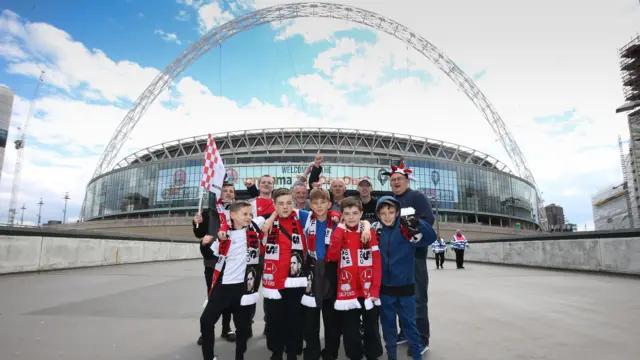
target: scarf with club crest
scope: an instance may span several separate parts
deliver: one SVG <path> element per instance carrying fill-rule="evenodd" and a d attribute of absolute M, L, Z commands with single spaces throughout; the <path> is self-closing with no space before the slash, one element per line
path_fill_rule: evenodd
<path fill-rule="evenodd" d="M 294 210 L 289 216 L 284 218 L 280 217 L 276 218 L 268 235 L 265 247 L 264 265 L 262 283 L 263 281 L 262 293 L 265 298 L 274 299 L 282 299 L 279 290 L 285 288 L 307 287 L 307 280 L 303 271 L 306 241 L 301 222 L 298 214 L 298 210 Z"/>

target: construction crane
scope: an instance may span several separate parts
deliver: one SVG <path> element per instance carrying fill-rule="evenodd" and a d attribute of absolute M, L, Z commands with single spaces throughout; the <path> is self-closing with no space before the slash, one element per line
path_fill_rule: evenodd
<path fill-rule="evenodd" d="M 634 220 L 632 210 L 631 197 L 630 193 L 629 186 L 627 171 L 627 167 L 624 154 L 623 148 L 623 144 L 621 136 L 619 134 L 618 139 L 619 147 L 621 163 L 623 174 L 623 178 L 624 182 L 623 187 L 625 191 L 629 223 L 629 228 L 634 228 Z"/>
<path fill-rule="evenodd" d="M 31 102 L 29 112 L 22 128 L 19 128 L 20 132 L 19 139 L 14 142 L 17 153 L 17 158 L 14 170 L 13 184 L 9 207 L 9 215 L 8 222 L 10 226 L 13 226 L 15 221 L 17 209 L 16 209 L 19 191 L 21 176 L 22 165 L 24 154 L 24 149 L 29 123 L 33 113 L 38 92 L 44 80 L 44 71 L 42 71 Z"/>

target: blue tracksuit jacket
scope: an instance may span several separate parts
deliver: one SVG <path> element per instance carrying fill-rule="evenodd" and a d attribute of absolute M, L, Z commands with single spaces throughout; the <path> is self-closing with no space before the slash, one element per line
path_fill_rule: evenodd
<path fill-rule="evenodd" d="M 385 226 L 380 222 L 375 222 L 374 227 L 378 232 L 380 253 L 382 260 L 382 286 L 405 286 L 414 284 L 414 255 L 416 248 L 425 248 L 435 241 L 436 234 L 431 225 L 422 220 L 418 219 L 419 224 L 418 229 L 422 235 L 422 239 L 420 241 L 413 243 L 407 240 L 400 231 L 400 214 L 398 211 L 398 216 L 392 227 Z M 376 210 L 384 200 L 391 201 L 400 206 L 399 202 L 391 196 L 384 196 L 377 201 Z"/>

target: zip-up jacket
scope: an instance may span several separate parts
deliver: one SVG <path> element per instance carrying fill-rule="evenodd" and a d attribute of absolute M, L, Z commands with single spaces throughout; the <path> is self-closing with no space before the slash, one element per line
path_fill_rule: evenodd
<path fill-rule="evenodd" d="M 400 202 L 391 196 L 383 196 L 378 201 L 376 207 L 376 215 L 378 210 L 383 202 L 391 202 L 397 206 L 398 211 L 398 215 L 394 223 L 391 227 L 384 226 L 381 221 L 376 222 L 373 227 L 376 230 L 379 241 L 380 254 L 382 259 L 382 272 L 381 293 L 386 295 L 395 296 L 410 296 L 414 295 L 414 257 L 416 249 L 421 248 L 425 249 L 436 240 L 436 234 L 432 227 L 427 222 L 416 218 L 418 231 L 422 235 L 418 241 L 411 241 L 406 238 L 401 229 Z"/>
<path fill-rule="evenodd" d="M 437 240 L 431 245 L 431 249 L 432 248 L 434 254 L 438 254 L 443 253 L 446 251 L 447 245 L 443 239 L 441 238 Z"/>

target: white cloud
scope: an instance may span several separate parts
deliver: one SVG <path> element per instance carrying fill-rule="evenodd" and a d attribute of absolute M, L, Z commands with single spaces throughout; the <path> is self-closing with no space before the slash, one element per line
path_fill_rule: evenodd
<path fill-rule="evenodd" d="M 160 29 L 155 29 L 154 34 L 158 35 L 163 39 L 168 42 L 174 42 L 179 45 L 182 43 L 179 39 L 178 41 L 177 35 L 174 33 L 168 33 Z"/>
<path fill-rule="evenodd" d="M 144 17 L 144 13 L 140 12 L 136 15 L 139 15 L 137 16 L 141 18 Z"/>
<path fill-rule="evenodd" d="M 190 19 L 190 15 L 185 11 L 187 10 L 180 10 L 178 14 L 177 16 L 176 14 L 176 19 L 180 21 L 186 21 Z"/>
<path fill-rule="evenodd" d="M 201 6 L 198 10 L 200 29 L 202 33 L 204 33 L 216 27 L 233 19 L 234 15 L 230 12 L 222 9 L 218 2 L 215 1 L 208 4 Z"/>

